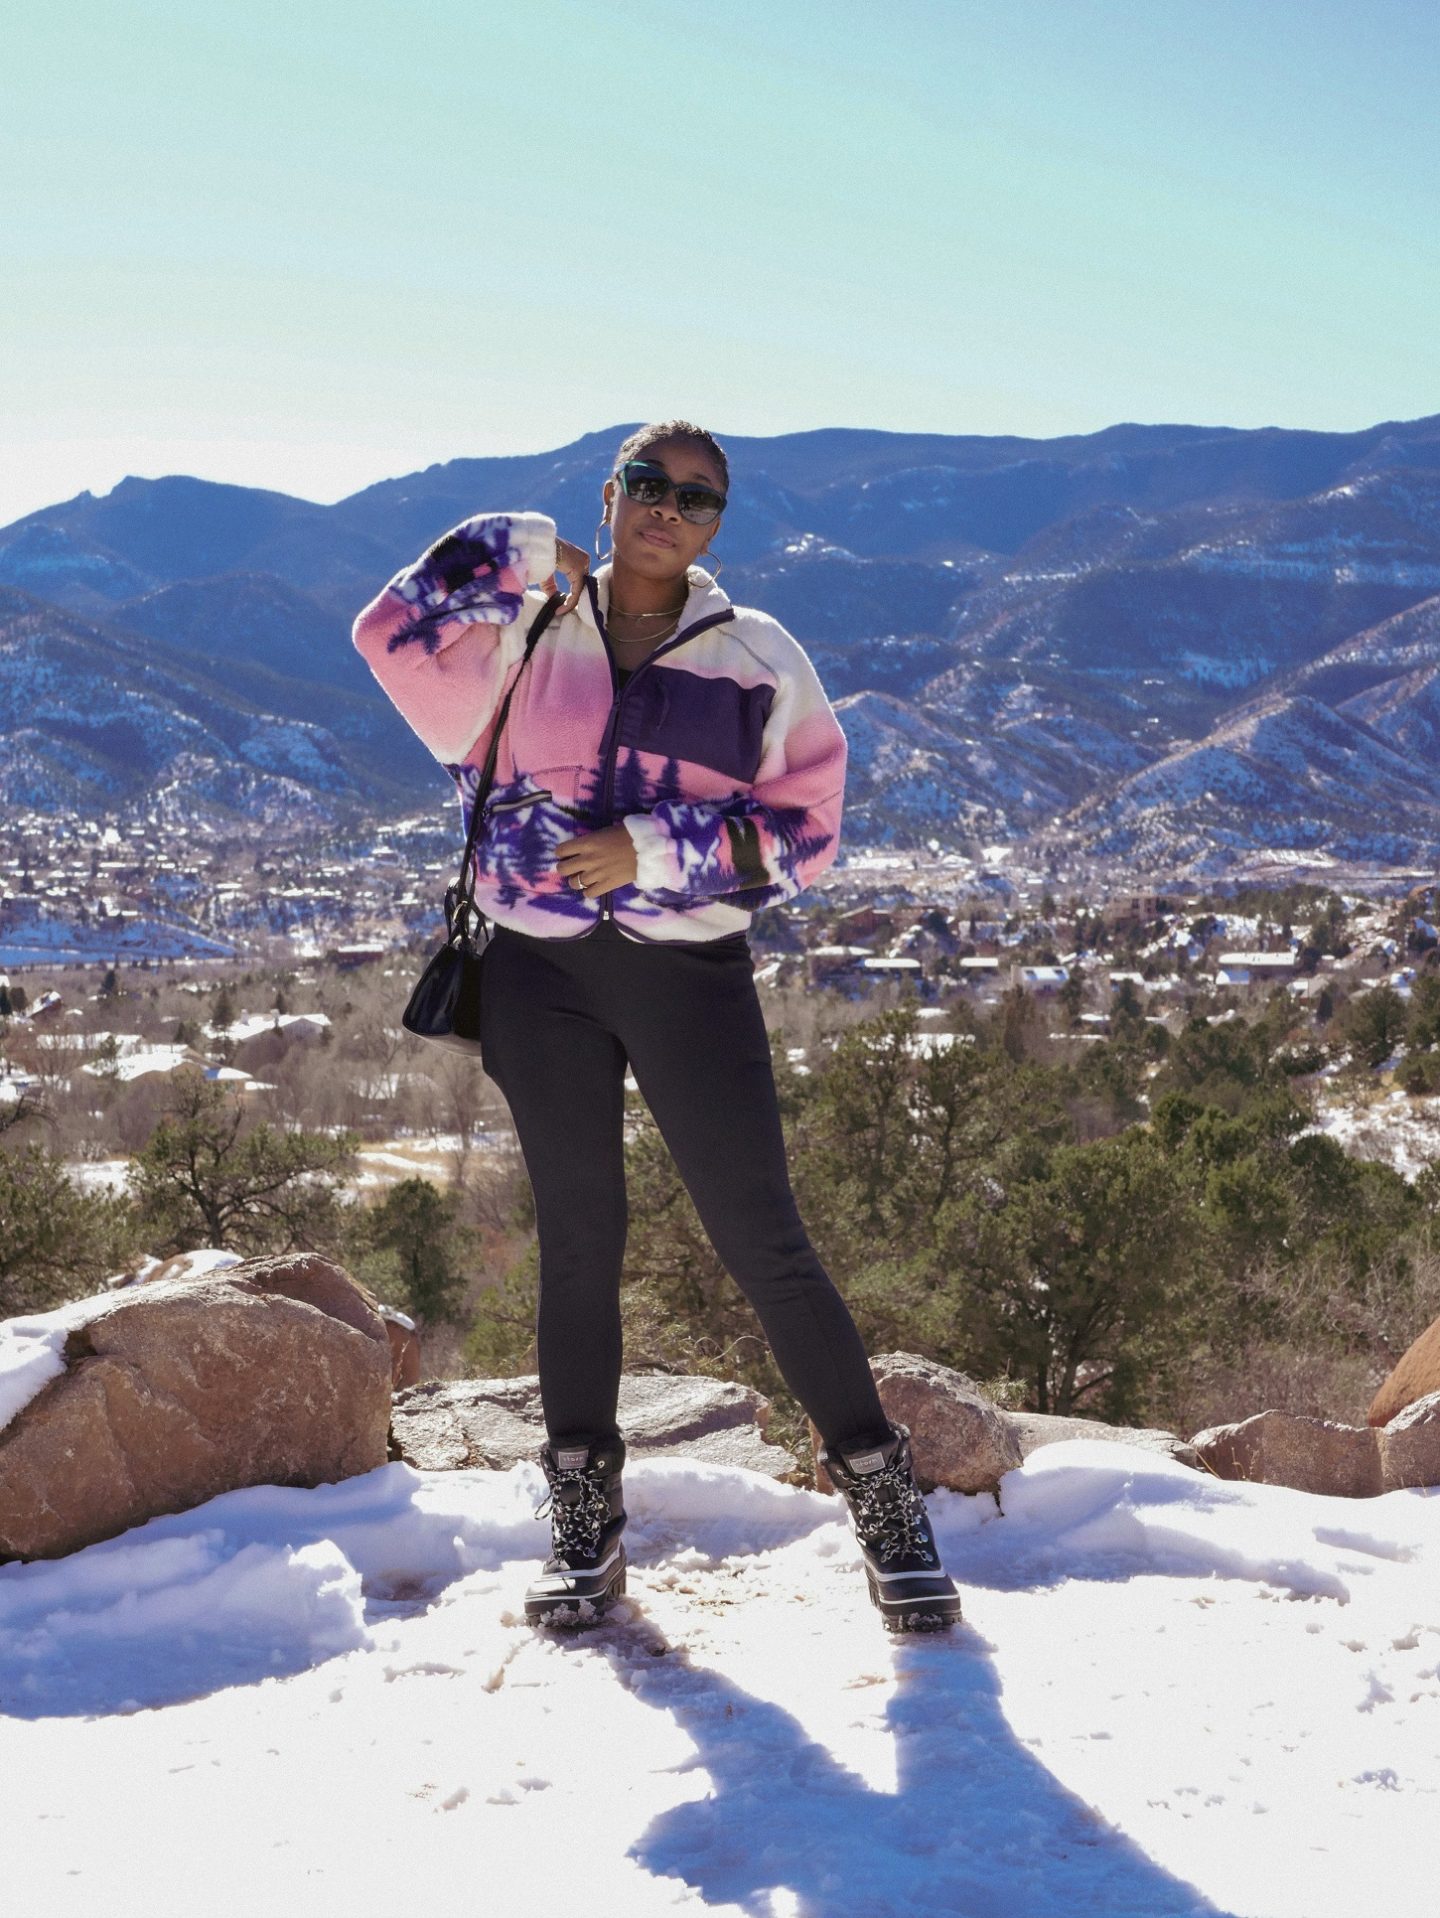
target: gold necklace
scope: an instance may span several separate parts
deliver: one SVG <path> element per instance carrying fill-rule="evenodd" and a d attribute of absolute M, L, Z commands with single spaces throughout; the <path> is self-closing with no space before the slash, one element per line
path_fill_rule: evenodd
<path fill-rule="evenodd" d="M 638 626 L 641 620 L 678 620 L 685 610 L 685 606 L 671 606 L 670 612 L 623 612 L 619 606 L 611 606 L 610 613 L 611 620 L 635 620 Z"/>
<path fill-rule="evenodd" d="M 648 657 L 651 650 L 663 643 L 670 636 L 670 629 L 662 628 L 648 635 L 637 635 L 623 636 L 611 632 L 612 646 L 622 649 L 645 648 L 644 657 Z M 678 617 L 671 622 L 672 626 L 678 625 Z"/>
<path fill-rule="evenodd" d="M 675 608 L 656 613 L 633 613 L 617 607 L 612 603 L 610 607 L 610 616 L 639 621 L 678 617 L 688 600 L 688 594 Z"/>

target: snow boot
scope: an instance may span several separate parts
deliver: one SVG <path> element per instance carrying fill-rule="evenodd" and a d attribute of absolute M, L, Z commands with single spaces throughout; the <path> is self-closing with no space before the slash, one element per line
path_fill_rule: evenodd
<path fill-rule="evenodd" d="M 861 1548 L 871 1597 L 890 1632 L 943 1630 L 961 1619 L 961 1604 L 955 1585 L 944 1571 L 924 1501 L 913 1476 L 909 1427 L 889 1420 L 891 1437 L 881 1445 L 840 1455 L 822 1448 L 820 1460 L 848 1505 Z"/>
<path fill-rule="evenodd" d="M 608 1440 L 547 1441 L 536 1456 L 550 1487 L 535 1516 L 541 1519 L 550 1508 L 552 1527 L 552 1550 L 538 1579 L 528 1587 L 525 1597 L 525 1617 L 530 1623 L 575 1626 L 598 1622 L 614 1598 L 625 1592 L 627 1559 L 621 1536 L 627 1522 L 620 1483 L 626 1454 L 625 1441 L 618 1436 Z"/>

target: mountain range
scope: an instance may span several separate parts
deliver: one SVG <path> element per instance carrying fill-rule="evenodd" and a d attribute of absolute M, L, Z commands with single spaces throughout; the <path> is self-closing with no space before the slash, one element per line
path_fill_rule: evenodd
<path fill-rule="evenodd" d="M 1267 861 L 1404 866 L 1440 858 L 1440 415 L 1347 433 L 1130 424 L 1048 441 L 832 429 L 760 439 L 726 438 L 733 488 L 717 547 L 730 597 L 774 613 L 815 660 L 851 742 L 845 840 L 852 845 L 1030 841 L 1056 864 L 1116 864 L 1157 877 L 1233 871 Z M 539 455 L 453 460 L 325 504 L 180 476 L 125 479 L 103 498 L 86 492 L 0 528 L 0 795 L 9 805 L 119 808 L 159 793 L 244 818 L 320 820 L 446 793 L 448 782 L 388 707 L 348 642 L 351 620 L 387 579 L 451 525 L 477 510 L 543 509 L 575 543 L 589 547 L 621 426 Z"/>

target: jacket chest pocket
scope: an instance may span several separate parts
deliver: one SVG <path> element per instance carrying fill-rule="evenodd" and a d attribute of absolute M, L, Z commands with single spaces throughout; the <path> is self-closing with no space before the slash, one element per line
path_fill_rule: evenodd
<path fill-rule="evenodd" d="M 764 728 L 774 699 L 775 687 L 764 683 L 747 687 L 724 675 L 711 677 L 659 664 L 641 671 L 624 691 L 618 743 L 649 753 L 699 765 L 746 784 L 754 782 L 762 756 Z"/>

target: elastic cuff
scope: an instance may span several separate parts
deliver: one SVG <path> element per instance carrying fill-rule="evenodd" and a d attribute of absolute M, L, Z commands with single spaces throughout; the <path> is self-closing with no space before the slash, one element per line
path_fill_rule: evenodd
<path fill-rule="evenodd" d="M 635 847 L 637 863 L 636 887 L 642 891 L 677 890 L 672 858 L 672 843 L 667 828 L 649 814 L 637 813 L 624 816 L 622 821 Z"/>
<path fill-rule="evenodd" d="M 548 516 L 535 511 L 510 515 L 512 538 L 524 566 L 527 585 L 538 585 L 555 573 L 557 561 L 557 524 Z"/>

